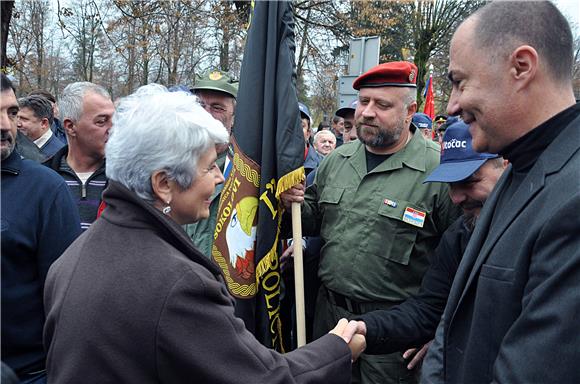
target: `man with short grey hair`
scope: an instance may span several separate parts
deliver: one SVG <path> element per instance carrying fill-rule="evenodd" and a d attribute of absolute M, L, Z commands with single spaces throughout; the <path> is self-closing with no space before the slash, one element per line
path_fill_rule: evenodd
<path fill-rule="evenodd" d="M 101 86 L 88 82 L 77 82 L 68 85 L 64 90 L 59 102 L 60 113 L 69 144 L 64 147 L 44 164 L 58 172 L 66 181 L 72 193 L 76 198 L 80 216 L 82 229 L 86 230 L 97 217 L 98 212 L 101 201 L 101 194 L 105 187 L 107 180 L 105 174 L 105 147 L 112 124 L 112 116 L 114 112 L 114 105 L 108 92 Z"/>

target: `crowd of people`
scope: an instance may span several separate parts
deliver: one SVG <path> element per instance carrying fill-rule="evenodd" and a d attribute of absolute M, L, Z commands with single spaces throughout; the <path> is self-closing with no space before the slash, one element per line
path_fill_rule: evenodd
<path fill-rule="evenodd" d="M 577 317 L 580 312 L 580 108 L 572 93 L 573 40 L 568 22 L 551 2 L 491 2 L 467 18 L 455 31 L 449 50 L 449 80 L 453 86 L 446 112 L 432 118 L 416 110 L 417 66 L 405 61 L 383 63 L 360 75 L 352 84 L 359 96 L 315 131 L 308 105 L 298 104 L 303 137 L 306 180 L 281 194 L 283 236 L 289 233 L 291 203 L 302 204 L 307 344 L 283 355 L 260 344 L 237 316 L 219 267 L 211 258 L 214 231 L 235 119 L 238 86 L 227 73 L 215 69 L 196 79 L 192 88 L 150 84 L 114 102 L 100 85 L 82 81 L 67 85 L 57 100 L 45 90 L 36 90 L 17 100 L 13 83 L 2 73 L 0 106 L 1 158 L 1 370 L 3 383 L 201 382 L 206 383 L 562 383 L 580 383 L 580 336 Z M 292 246 L 280 255 L 283 272 L 291 285 Z"/>

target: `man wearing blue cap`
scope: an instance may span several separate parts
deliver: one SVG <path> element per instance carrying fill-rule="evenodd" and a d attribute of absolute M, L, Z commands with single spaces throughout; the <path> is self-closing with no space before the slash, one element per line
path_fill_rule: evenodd
<path fill-rule="evenodd" d="M 332 119 L 331 124 L 330 130 L 334 133 L 336 138 L 337 138 L 337 142 L 336 146 L 337 148 L 340 146 L 344 143 L 343 139 L 344 121 L 342 117 L 337 115 L 334 115 Z"/>
<path fill-rule="evenodd" d="M 388 353 L 422 345 L 433 338 L 448 297 L 452 282 L 482 207 L 506 167 L 506 162 L 496 154 L 478 153 L 473 150 L 471 137 L 468 126 L 463 121 L 457 121 L 448 127 L 444 139 L 440 165 L 430 174 L 424 182 L 444 182 L 449 184 L 449 194 L 454 204 L 462 208 L 463 214 L 444 234 L 432 257 L 432 262 L 423 279 L 418 295 L 391 309 L 370 312 L 359 317 L 366 324 L 367 354 Z M 426 347 L 417 353 L 410 364 L 411 368 L 425 355 Z M 406 354 L 411 355 L 413 351 L 409 350 Z"/>
<path fill-rule="evenodd" d="M 356 140 L 357 136 L 356 129 L 354 129 L 354 117 L 358 101 L 359 100 L 354 100 L 348 105 L 350 106 L 340 108 L 335 112 L 335 116 L 342 117 L 343 119 L 343 134 L 342 132 L 343 143 L 345 143 Z"/>
<path fill-rule="evenodd" d="M 459 217 L 460 210 L 453 205 L 448 195 L 448 186 L 442 183 L 421 184 L 425 177 L 439 165 L 440 146 L 424 138 L 410 122 L 416 110 L 416 67 L 410 62 L 392 62 L 379 65 L 357 78 L 352 86 L 360 92 L 354 116 L 358 140 L 341 146 L 328 155 L 320 165 L 313 183 L 306 191 L 298 185 L 280 196 L 288 208 L 290 202 L 302 202 L 302 226 L 305 235 L 313 236 L 320 235 L 323 241 L 318 274 L 322 283 L 315 308 L 314 337 L 327 333 L 340 317 L 352 318 L 377 309 L 387 309 L 399 304 L 418 292 L 421 280 L 429 264 L 429 258 L 444 231 Z M 353 383 L 387 383 L 414 382 L 418 379 L 416 371 L 408 371 L 401 353 L 379 355 L 362 355 L 353 368 Z"/>
<path fill-rule="evenodd" d="M 304 166 L 306 175 L 310 174 L 310 173 L 316 169 L 322 160 L 323 156 L 317 152 L 311 142 L 312 131 L 311 126 L 312 121 L 308 107 L 302 103 L 298 103 L 301 117 L 302 126 L 305 142 L 305 155 Z"/>
<path fill-rule="evenodd" d="M 430 117 L 424 113 L 417 112 L 413 116 L 412 123 L 419 128 L 424 137 L 428 140 L 432 140 L 433 135 L 432 134 L 432 121 Z"/>

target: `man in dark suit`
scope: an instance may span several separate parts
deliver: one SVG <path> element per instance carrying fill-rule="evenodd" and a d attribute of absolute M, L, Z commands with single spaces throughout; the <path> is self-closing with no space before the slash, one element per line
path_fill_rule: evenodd
<path fill-rule="evenodd" d="M 484 206 L 455 278 L 434 345 L 430 350 L 425 363 L 430 372 L 436 369 L 446 383 L 580 383 L 580 337 L 580 218 L 580 107 L 575 101 L 572 87 L 573 39 L 567 21 L 551 2 L 492 2 L 468 18 L 456 31 L 450 47 L 449 77 L 453 87 L 447 110 L 450 115 L 459 115 L 470 125 L 474 150 L 498 153 L 511 163 Z"/>
<path fill-rule="evenodd" d="M 65 145 L 51 130 L 51 126 L 54 121 L 53 110 L 49 100 L 43 97 L 34 95 L 21 98 L 18 101 L 19 105 L 18 120 L 17 125 L 19 130 L 23 132 L 26 136 L 32 140 L 35 144 L 47 158 L 52 156 Z"/>

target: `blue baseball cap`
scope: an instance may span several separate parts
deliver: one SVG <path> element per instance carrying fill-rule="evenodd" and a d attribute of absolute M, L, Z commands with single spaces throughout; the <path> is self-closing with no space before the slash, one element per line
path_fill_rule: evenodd
<path fill-rule="evenodd" d="M 310 115 L 308 107 L 302 103 L 299 102 L 298 104 L 300 112 L 306 116 L 311 122 L 312 120 L 311 115 Z"/>
<path fill-rule="evenodd" d="M 356 99 L 350 103 L 349 106 L 343 107 L 338 109 L 335 113 L 335 115 L 343 118 L 350 112 L 354 113 L 358 104 L 358 99 Z"/>
<path fill-rule="evenodd" d="M 488 159 L 496 158 L 500 155 L 487 153 L 479 153 L 472 149 L 472 137 L 469 131 L 469 126 L 462 121 L 458 120 L 447 127 L 445 133 L 441 150 L 441 158 L 440 165 L 425 179 L 424 183 L 429 182 L 444 182 L 449 183 L 456 182 L 467 179 L 481 167 Z"/>
<path fill-rule="evenodd" d="M 418 112 L 413 115 L 412 119 L 412 123 L 417 127 L 420 129 L 431 129 L 432 127 L 432 121 L 430 117 L 424 113 L 422 113 Z"/>

